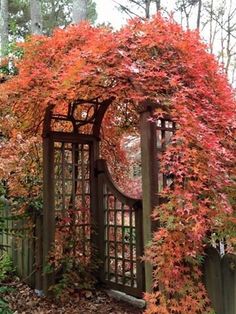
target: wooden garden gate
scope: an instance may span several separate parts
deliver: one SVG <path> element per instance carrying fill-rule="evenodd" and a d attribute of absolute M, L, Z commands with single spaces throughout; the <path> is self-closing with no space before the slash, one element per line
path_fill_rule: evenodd
<path fill-rule="evenodd" d="M 116 290 L 120 290 L 136 297 L 142 297 L 145 288 L 143 263 L 141 261 L 141 257 L 143 253 L 142 213 L 142 204 L 141 200 L 134 199 L 127 196 L 120 192 L 114 184 L 107 167 L 105 160 L 97 160 L 96 167 L 98 174 L 98 186 L 99 224 L 99 245 L 101 254 L 102 266 L 100 277 L 101 281 L 110 287 Z"/>
<path fill-rule="evenodd" d="M 66 115 L 53 114 L 53 107 L 47 109 L 45 118 L 44 131 L 44 202 L 43 225 L 43 266 L 47 266 L 50 261 L 51 253 L 62 233 L 66 239 L 67 234 L 72 234 L 73 240 L 69 247 L 61 247 L 61 254 L 67 254 L 69 249 L 75 260 L 81 262 L 89 268 L 90 263 L 95 262 L 99 265 L 96 275 L 100 281 L 110 288 L 122 291 L 134 296 L 141 297 L 145 289 L 144 272 L 144 266 L 140 259 L 143 254 L 142 211 L 142 204 L 141 200 L 131 198 L 120 192 L 112 181 L 105 161 L 99 159 L 99 133 L 103 116 L 111 100 L 100 103 L 96 100 L 88 102 L 83 100 L 72 104 Z M 44 291 L 48 291 L 49 286 L 54 283 L 55 275 L 44 273 L 43 284 Z"/>

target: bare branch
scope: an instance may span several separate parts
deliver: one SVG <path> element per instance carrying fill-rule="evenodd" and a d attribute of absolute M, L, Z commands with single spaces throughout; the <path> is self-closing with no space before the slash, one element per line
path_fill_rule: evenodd
<path fill-rule="evenodd" d="M 134 3 L 136 5 L 140 7 L 144 10 L 145 10 L 145 7 L 139 2 L 135 0 L 129 0 L 129 2 Z"/>
<path fill-rule="evenodd" d="M 212 11 L 212 17 L 213 20 L 219 25 L 222 30 L 228 33 L 228 27 L 224 25 L 227 24 L 227 22 L 226 20 L 223 24 L 219 19 L 219 18 L 214 11 L 213 13 Z M 235 35 L 231 33 L 231 36 L 235 39 L 236 39 L 236 35 Z M 209 13 L 210 13 L 208 9 L 206 7 L 206 9 L 208 12 Z M 232 31 L 232 26 L 230 28 Z"/>
<path fill-rule="evenodd" d="M 131 17 L 133 17 L 129 15 L 131 14 L 143 20 L 145 20 L 145 19 L 136 13 L 132 11 L 132 10 L 120 3 L 115 0 L 111 0 L 118 5 L 123 11 Z"/>

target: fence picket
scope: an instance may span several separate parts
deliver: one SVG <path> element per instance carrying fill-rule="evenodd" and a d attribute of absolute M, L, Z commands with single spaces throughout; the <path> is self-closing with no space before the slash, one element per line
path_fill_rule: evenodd
<path fill-rule="evenodd" d="M 221 262 L 222 268 L 223 293 L 223 297 L 224 311 L 225 314 L 236 314 L 236 255 L 228 254 L 223 257 L 223 258 Z"/>
<path fill-rule="evenodd" d="M 223 312 L 222 284 L 221 275 L 221 259 L 219 254 L 215 248 L 211 247 L 206 249 L 206 258 L 204 266 L 204 274 L 205 284 L 210 298 L 213 306 L 217 314 L 222 314 Z"/>
<path fill-rule="evenodd" d="M 12 258 L 13 264 L 16 269 L 17 273 L 21 278 L 26 279 L 26 281 L 30 286 L 34 288 L 35 282 L 35 274 L 33 270 L 35 269 L 35 242 L 36 237 L 34 236 L 35 224 L 35 214 L 30 217 L 25 216 L 19 217 L 13 216 L 10 209 L 7 206 L 1 211 L 0 216 L 1 218 L 5 218 L 2 224 L 2 229 L 0 232 L 0 245 L 6 246 L 6 250 L 1 250 L 1 255 L 6 251 Z M 30 226 L 29 219 L 31 220 L 30 222 L 34 226 Z"/>

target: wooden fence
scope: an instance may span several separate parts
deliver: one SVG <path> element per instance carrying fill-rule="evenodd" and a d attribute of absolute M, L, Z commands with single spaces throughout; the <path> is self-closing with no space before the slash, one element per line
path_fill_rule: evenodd
<path fill-rule="evenodd" d="M 37 280 L 37 253 L 40 248 L 38 235 L 40 235 L 39 231 L 41 223 L 40 221 L 41 217 L 35 213 L 26 215 L 16 215 L 12 214 L 8 206 L 5 206 L 0 212 L 0 244 L 1 248 L 0 251 L 0 255 L 4 254 L 6 251 L 13 260 L 13 264 L 19 277 L 25 282 L 33 288 L 35 288 Z"/>
<path fill-rule="evenodd" d="M 207 256 L 204 265 L 204 279 L 206 287 L 214 309 L 217 314 L 236 314 L 236 255 L 226 254 L 222 258 L 216 248 L 207 248 Z"/>

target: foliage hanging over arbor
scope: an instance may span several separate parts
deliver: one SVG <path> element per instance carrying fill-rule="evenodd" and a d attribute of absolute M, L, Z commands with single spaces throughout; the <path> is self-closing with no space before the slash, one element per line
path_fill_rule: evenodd
<path fill-rule="evenodd" d="M 40 140 L 44 112 L 48 105 L 55 104 L 55 111 L 61 112 L 65 111 L 69 103 L 79 98 L 97 98 L 106 99 L 114 95 L 115 100 L 112 106 L 112 114 L 104 121 L 107 131 L 115 116 L 128 108 L 129 112 L 136 112 L 143 101 L 150 101 L 160 105 L 150 123 L 166 114 L 176 122 L 177 129 L 172 141 L 163 156 L 162 165 L 163 172 L 174 177 L 175 183 L 172 189 L 166 188 L 162 194 L 170 201 L 153 210 L 153 218 L 160 221 L 161 226 L 153 235 L 153 240 L 146 253 L 146 257 L 154 265 L 154 287 L 162 287 L 146 296 L 148 303 L 147 313 L 193 313 L 210 313 L 209 303 L 204 286 L 201 281 L 201 262 L 205 247 L 209 241 L 212 233 L 219 237 L 226 236 L 229 249 L 234 250 L 236 229 L 235 204 L 230 201 L 235 190 L 236 168 L 235 144 L 236 126 L 236 109 L 234 96 L 223 73 L 212 56 L 207 53 L 205 45 L 201 43 L 196 32 L 184 31 L 176 23 L 157 17 L 147 23 L 136 19 L 115 34 L 108 28 L 94 28 L 85 23 L 62 30 L 56 30 L 51 38 L 41 36 L 33 37 L 23 45 L 24 56 L 15 62 L 20 73 L 0 86 L 3 133 L 7 140 L 1 153 L 2 161 L 1 175 L 9 180 L 12 195 L 26 194 L 32 200 L 38 197 L 38 182 L 33 182 L 32 178 L 39 177 L 37 167 L 41 157 L 36 148 Z M 35 160 L 32 156 L 38 156 Z"/>

